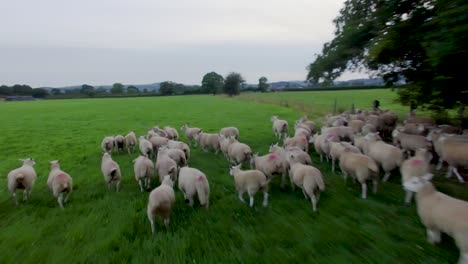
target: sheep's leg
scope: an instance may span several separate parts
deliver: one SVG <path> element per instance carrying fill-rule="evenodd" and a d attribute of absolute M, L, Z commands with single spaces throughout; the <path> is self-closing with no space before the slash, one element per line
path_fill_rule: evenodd
<path fill-rule="evenodd" d="M 15 206 L 18 206 L 17 196 L 16 195 L 16 191 L 12 193 L 13 203 L 14 201 Z"/>
<path fill-rule="evenodd" d="M 116 192 L 119 192 L 120 186 L 120 180 L 116 182 Z"/>
<path fill-rule="evenodd" d="M 189 200 L 189 204 L 192 208 L 194 204 L 194 200 L 193 197 L 189 197 L 188 200 Z"/>
<path fill-rule="evenodd" d="M 308 200 L 308 198 L 307 194 L 303 188 L 302 190 L 303 194 L 306 200 Z"/>
<path fill-rule="evenodd" d="M 362 191 L 362 198 L 365 199 L 367 198 L 367 187 L 366 183 L 362 183 L 361 185 Z"/>
<path fill-rule="evenodd" d="M 58 203 L 61 209 L 63 209 L 63 193 L 60 193 L 57 198 Z"/>
<path fill-rule="evenodd" d="M 150 212 L 148 212 L 148 219 L 150 223 L 151 229 L 152 234 L 154 234 L 154 219 L 152 215 L 151 216 Z"/>
<path fill-rule="evenodd" d="M 253 207 L 254 203 L 254 196 L 253 195 L 249 193 L 250 201 L 250 207 Z"/>
<path fill-rule="evenodd" d="M 23 192 L 23 202 L 26 201 L 27 201 L 28 195 L 28 190 L 25 189 Z"/>
<path fill-rule="evenodd" d="M 268 196 L 269 196 L 267 191 L 264 191 L 263 194 L 264 194 L 263 205 L 265 207 L 269 206 L 268 205 Z"/>
<path fill-rule="evenodd" d="M 144 192 L 143 186 L 143 182 L 142 179 L 139 179 L 138 182 L 140 187 L 140 191 L 143 192 Z"/>
<path fill-rule="evenodd" d="M 384 182 L 386 182 L 389 178 L 391 175 L 391 173 L 389 172 L 385 172 L 383 179 Z"/>
<path fill-rule="evenodd" d="M 406 204 L 410 204 L 413 196 L 413 192 L 407 190 L 406 192 L 405 201 Z"/>
<path fill-rule="evenodd" d="M 440 159 L 437 164 L 436 169 L 437 170 L 441 170 L 441 169 L 443 165 L 443 161 Z"/>
<path fill-rule="evenodd" d="M 347 180 L 347 176 L 348 176 L 346 171 L 342 169 L 343 177 L 345 184 Z"/>
<path fill-rule="evenodd" d="M 66 197 L 65 195 L 64 203 L 67 203 L 69 199 L 70 193 L 68 190 Z"/>
<path fill-rule="evenodd" d="M 244 192 L 243 191 L 239 191 L 238 196 L 240 200 L 244 203 L 245 203 L 245 201 L 243 197 Z"/>
<path fill-rule="evenodd" d="M 313 211 L 316 212 L 317 200 L 314 194 L 312 194 L 311 199 L 312 203 Z"/>
<path fill-rule="evenodd" d="M 446 178 L 450 178 L 452 173 L 453 167 L 454 166 L 449 166 L 447 171 Z"/>
<path fill-rule="evenodd" d="M 128 155 L 131 155 L 130 151 L 130 147 L 127 148 Z"/>
<path fill-rule="evenodd" d="M 378 182 L 375 178 L 373 181 L 373 193 L 376 194 L 377 192 Z"/>
<path fill-rule="evenodd" d="M 464 179 L 463 178 L 459 173 L 457 168 L 455 167 L 453 167 L 453 170 L 458 179 L 461 183 L 464 183 Z"/>
<path fill-rule="evenodd" d="M 335 173 L 335 159 L 332 158 L 332 172 Z"/>
<path fill-rule="evenodd" d="M 441 240 L 441 235 L 440 231 L 435 230 L 427 229 L 427 236 L 428 242 L 432 244 L 439 243 Z"/>

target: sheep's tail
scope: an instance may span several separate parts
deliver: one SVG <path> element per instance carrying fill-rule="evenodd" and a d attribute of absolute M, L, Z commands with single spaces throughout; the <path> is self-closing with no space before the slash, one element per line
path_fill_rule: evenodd
<path fill-rule="evenodd" d="M 171 167 L 168 172 L 168 176 L 169 174 L 174 182 L 176 179 L 177 171 L 177 167 L 175 166 L 176 167 Z"/>
<path fill-rule="evenodd" d="M 21 182 L 25 177 L 26 176 L 22 173 L 20 173 L 16 175 L 16 180 L 17 182 Z"/>
<path fill-rule="evenodd" d="M 68 192 L 69 186 L 68 182 L 62 182 L 64 183 L 60 183 L 60 187 L 63 191 L 67 190 Z"/>
<path fill-rule="evenodd" d="M 369 162 L 368 160 L 367 166 L 370 170 L 376 173 L 380 172 L 379 171 L 379 169 L 376 163 L 372 160 L 370 160 Z"/>
<path fill-rule="evenodd" d="M 325 189 L 325 185 L 322 177 L 320 176 L 322 175 L 316 175 L 314 178 L 317 185 L 320 191 L 324 191 Z"/>
<path fill-rule="evenodd" d="M 201 205 L 204 206 L 208 207 L 209 203 L 208 198 L 208 193 L 207 182 L 205 177 L 201 175 L 200 175 L 196 177 L 195 185 L 199 200 Z"/>
<path fill-rule="evenodd" d="M 282 127 L 282 131 L 286 133 L 288 133 L 288 127 L 287 123 L 284 123 Z"/>
<path fill-rule="evenodd" d="M 117 174 L 118 169 L 117 168 L 113 168 L 110 172 L 111 179 L 114 179 L 117 175 Z"/>

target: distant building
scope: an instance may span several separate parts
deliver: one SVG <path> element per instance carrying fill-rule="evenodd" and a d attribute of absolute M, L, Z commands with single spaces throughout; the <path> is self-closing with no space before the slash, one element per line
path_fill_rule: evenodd
<path fill-rule="evenodd" d="M 6 98 L 5 96 L 5 101 L 30 101 L 35 100 L 37 99 L 31 96 L 7 96 Z"/>

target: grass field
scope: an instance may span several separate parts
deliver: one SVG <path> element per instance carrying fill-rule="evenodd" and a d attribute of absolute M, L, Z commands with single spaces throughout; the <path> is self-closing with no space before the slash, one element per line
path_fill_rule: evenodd
<path fill-rule="evenodd" d="M 100 171 L 101 154 L 100 143 L 104 136 L 135 130 L 141 136 L 151 127 L 169 125 L 178 128 L 186 122 L 215 133 L 223 126 L 237 126 L 240 130 L 240 138 L 255 151 L 265 154 L 274 139 L 269 118 L 275 114 L 292 122 L 298 118 L 302 111 L 269 103 L 251 103 L 255 101 L 268 102 L 252 94 L 240 96 L 246 101 L 222 97 L 202 96 L 41 101 L 1 103 L 0 110 L 2 122 L 0 152 L 0 191 L 0 263 L 158 263 L 238 263 L 454 263 L 458 258 L 458 251 L 451 238 L 444 236 L 441 245 L 433 246 L 426 241 L 424 229 L 420 223 L 414 206 L 403 206 L 403 193 L 398 174 L 394 175 L 388 183 L 381 183 L 377 195 L 370 193 L 367 200 L 360 199 L 360 186 L 349 181 L 345 184 L 340 174 L 332 175 L 329 164 L 320 164 L 314 152 L 311 157 L 324 175 L 326 190 L 321 197 L 316 214 L 312 212 L 310 202 L 306 202 L 300 190 L 280 190 L 278 178 L 271 186 L 269 207 L 263 209 L 259 193 L 253 209 L 239 201 L 235 192 L 233 180 L 228 173 L 228 164 L 222 156 L 193 149 L 190 165 L 205 172 L 210 182 L 211 192 L 209 211 L 196 205 L 193 209 L 185 204 L 180 191 L 176 190 L 176 205 L 172 216 L 170 230 L 166 231 L 160 219 L 156 223 L 157 233 L 152 237 L 146 214 L 148 193 L 141 193 L 133 177 L 132 161 L 138 154 L 112 156 L 122 167 L 123 180 L 120 193 L 108 191 Z M 331 109 L 335 96 L 344 106 L 355 102 L 357 107 L 368 107 L 376 92 L 384 108 L 393 108 L 390 91 L 369 91 L 267 94 L 273 98 L 280 96 L 289 101 L 302 100 L 318 113 L 324 113 Z M 30 200 L 15 208 L 6 187 L 6 173 L 20 165 L 17 158 L 35 157 L 38 178 Z M 64 210 L 60 210 L 46 184 L 49 160 L 60 159 L 63 169 L 71 174 L 74 180 L 74 192 Z M 468 200 L 468 195 L 463 185 L 438 177 L 434 180 L 440 191 Z"/>

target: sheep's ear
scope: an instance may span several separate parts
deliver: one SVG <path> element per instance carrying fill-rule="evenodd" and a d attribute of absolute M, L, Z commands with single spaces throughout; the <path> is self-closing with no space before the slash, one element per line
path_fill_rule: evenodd
<path fill-rule="evenodd" d="M 422 177 L 424 180 L 429 181 L 433 178 L 433 174 L 432 173 L 428 173 L 422 176 Z"/>

